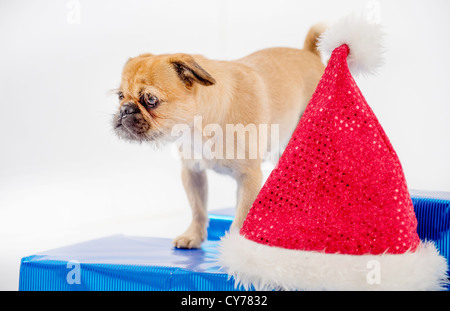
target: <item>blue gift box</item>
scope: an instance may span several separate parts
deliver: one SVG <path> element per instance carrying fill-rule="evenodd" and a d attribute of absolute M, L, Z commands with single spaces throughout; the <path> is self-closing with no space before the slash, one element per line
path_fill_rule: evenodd
<path fill-rule="evenodd" d="M 70 291 L 83 290 L 95 291 L 114 290 L 126 290 L 175 291 L 179 290 L 202 291 L 208 290 L 223 291 L 236 290 L 234 279 L 223 272 L 217 262 L 217 244 L 233 220 L 233 209 L 224 209 L 209 214 L 210 220 L 208 231 L 208 239 L 199 250 L 182 250 L 174 248 L 170 239 L 143 237 L 134 237 L 119 235 L 86 242 L 40 253 L 22 258 L 20 270 L 19 290 L 25 291 L 36 290 Z M 438 192 L 410 191 L 418 221 L 418 234 L 422 240 L 433 240 L 442 255 L 450 262 L 450 193 Z"/>
<path fill-rule="evenodd" d="M 112 291 L 116 290 L 125 291 L 180 291 L 184 290 L 197 291 L 231 291 L 238 290 L 235 286 L 233 279 L 229 279 L 228 275 L 221 271 L 217 261 L 217 245 L 220 238 L 230 226 L 233 219 L 234 209 L 222 209 L 209 214 L 208 240 L 204 242 L 201 249 L 193 250 L 174 249 L 171 239 L 117 235 L 47 251 L 34 255 L 22 258 L 20 269 L 19 290 L 24 291 Z"/>

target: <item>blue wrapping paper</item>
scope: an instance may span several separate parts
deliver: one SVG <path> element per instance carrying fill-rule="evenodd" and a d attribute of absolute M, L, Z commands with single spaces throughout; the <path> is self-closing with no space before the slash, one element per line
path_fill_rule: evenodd
<path fill-rule="evenodd" d="M 82 290 L 97 291 L 124 290 L 175 291 L 179 290 L 202 291 L 229 291 L 236 290 L 234 280 L 222 271 L 216 262 L 218 241 L 229 227 L 233 219 L 234 209 L 226 209 L 212 212 L 209 216 L 211 221 L 208 230 L 208 239 L 199 250 L 180 250 L 173 247 L 170 239 L 143 237 L 134 237 L 119 235 L 86 242 L 40 253 L 22 258 L 20 270 L 19 290 L 26 291 L 34 290 L 71 291 Z M 450 193 L 411 191 L 411 195 L 418 221 L 418 234 L 422 240 L 433 240 L 442 255 L 446 257 L 450 267 Z"/>
<path fill-rule="evenodd" d="M 437 248 L 443 256 L 447 259 L 447 263 L 449 267 L 448 271 L 450 271 L 450 193 L 446 192 L 435 192 L 412 190 L 410 192 L 416 216 L 418 220 L 418 226 L 417 231 L 421 240 L 430 240 L 434 241 Z"/>
<path fill-rule="evenodd" d="M 225 209 L 216 210 L 209 214 L 209 224 L 207 232 L 208 236 L 208 240 L 213 241 L 219 241 L 221 237 L 225 234 L 225 232 L 229 230 L 231 224 L 234 218 L 234 208 L 229 208 Z"/>
<path fill-rule="evenodd" d="M 215 258 L 217 254 L 215 241 L 206 241 L 200 250 L 183 250 L 174 248 L 170 239 L 125 236 L 117 235 L 49 251 L 36 255 L 23 258 L 21 262 L 19 290 L 55 290 L 59 291 L 72 290 L 92 291 L 117 290 L 144 290 L 148 291 L 169 290 L 215 290 L 219 291 L 234 290 L 234 282 L 225 274 L 220 272 Z"/>

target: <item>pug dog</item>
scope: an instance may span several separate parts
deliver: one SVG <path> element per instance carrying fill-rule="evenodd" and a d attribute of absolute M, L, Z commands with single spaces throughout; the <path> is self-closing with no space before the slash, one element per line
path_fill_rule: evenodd
<path fill-rule="evenodd" d="M 123 69 L 121 83 L 117 91 L 120 104 L 113 121 L 114 131 L 119 137 L 129 141 L 148 143 L 173 142 L 180 138 L 173 134 L 173 129 L 181 125 L 199 131 L 201 137 L 196 139 L 194 134 L 184 138 L 184 147 L 180 147 L 182 166 L 181 178 L 192 210 L 192 221 L 187 230 L 172 241 L 177 248 L 200 248 L 207 235 L 208 216 L 207 209 L 208 183 L 206 171 L 210 169 L 233 177 L 237 183 L 237 195 L 236 214 L 231 228 L 241 228 L 248 212 L 262 185 L 261 163 L 272 150 L 274 138 L 281 148 L 287 144 L 325 69 L 316 46 L 319 37 L 325 29 L 321 23 L 312 27 L 307 34 L 303 49 L 287 48 L 273 48 L 263 49 L 241 59 L 230 61 L 211 60 L 200 55 L 178 54 L 153 55 L 145 54 L 129 59 Z M 216 157 L 199 157 L 197 152 L 214 138 Z M 240 125 L 246 129 L 255 129 L 258 136 L 247 139 L 250 130 L 241 135 L 231 125 Z M 276 126 L 276 134 L 263 132 L 260 125 Z M 212 135 L 218 129 L 222 131 L 221 135 Z M 214 130 L 205 131 L 212 124 Z M 253 152 L 255 148 L 266 152 Z"/>

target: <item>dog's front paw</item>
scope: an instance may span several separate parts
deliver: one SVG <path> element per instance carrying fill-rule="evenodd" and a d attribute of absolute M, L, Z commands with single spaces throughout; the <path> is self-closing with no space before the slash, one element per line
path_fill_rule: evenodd
<path fill-rule="evenodd" d="M 204 239 L 200 235 L 196 234 L 186 233 L 179 236 L 173 240 L 173 244 L 174 244 L 176 248 L 183 249 L 196 249 L 200 248 L 202 243 Z"/>
<path fill-rule="evenodd" d="M 184 233 L 173 240 L 173 244 L 174 244 L 176 248 L 185 249 L 196 249 L 201 247 L 202 242 L 206 239 L 207 235 L 207 226 L 204 222 L 193 221 L 188 228 Z"/>

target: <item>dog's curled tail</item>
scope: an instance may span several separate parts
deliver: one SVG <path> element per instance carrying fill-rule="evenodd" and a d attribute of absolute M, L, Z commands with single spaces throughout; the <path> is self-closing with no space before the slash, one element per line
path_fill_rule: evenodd
<path fill-rule="evenodd" d="M 320 57 L 320 52 L 317 47 L 317 44 L 320 36 L 327 30 L 327 26 L 323 23 L 318 23 L 311 27 L 306 37 L 304 44 L 304 49 L 312 52 Z"/>

